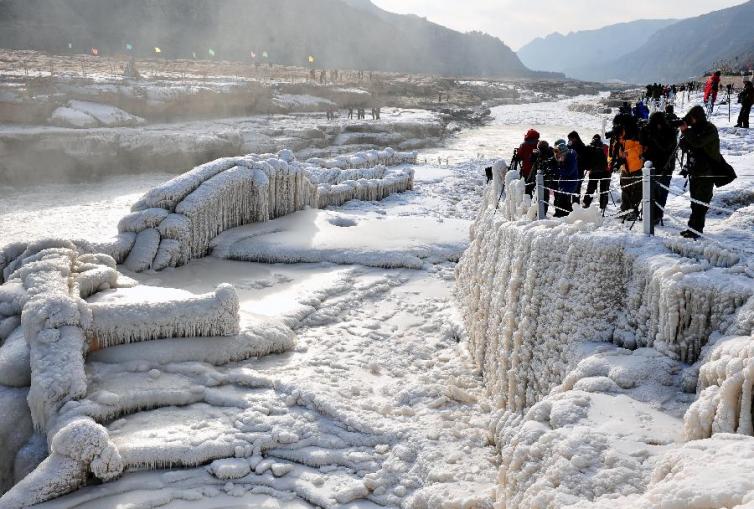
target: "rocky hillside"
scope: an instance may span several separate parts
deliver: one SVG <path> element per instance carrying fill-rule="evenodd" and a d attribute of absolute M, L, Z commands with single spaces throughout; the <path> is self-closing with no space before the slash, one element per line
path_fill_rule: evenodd
<path fill-rule="evenodd" d="M 307 65 L 307 56 L 315 55 L 317 67 L 362 69 L 403 72 L 423 72 L 450 75 L 515 77 L 556 77 L 545 73 L 533 73 L 523 65 L 514 52 L 498 39 L 481 33 L 459 33 L 415 16 L 397 15 L 380 10 L 368 1 L 314 0 L 132 0 L 128 2 L 113 0 L 0 0 L 0 48 L 36 49 L 54 52 L 85 52 L 94 46 L 104 55 L 125 51 L 129 43 L 137 55 L 146 56 L 159 47 L 164 58 L 191 58 L 194 52 L 200 58 L 207 58 L 211 48 L 217 59 L 250 60 L 253 51 L 261 61 L 263 52 L 267 52 L 271 62 L 292 65 Z"/>
<path fill-rule="evenodd" d="M 594 80 L 607 80 L 612 77 L 605 72 L 606 65 L 638 49 L 658 31 L 673 24 L 677 20 L 640 20 L 632 22 L 617 24 L 594 30 L 572 32 L 566 35 L 554 33 L 542 38 L 537 38 L 517 51 L 519 57 L 525 65 L 532 69 L 562 72 L 572 78 Z"/>

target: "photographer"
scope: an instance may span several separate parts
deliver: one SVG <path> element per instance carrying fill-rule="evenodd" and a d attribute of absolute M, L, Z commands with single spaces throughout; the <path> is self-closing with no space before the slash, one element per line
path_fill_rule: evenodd
<path fill-rule="evenodd" d="M 541 170 L 544 175 L 544 209 L 546 215 L 549 205 L 550 193 L 548 189 L 557 189 L 557 178 L 558 164 L 553 150 L 546 141 L 543 140 L 538 143 L 537 148 L 532 155 L 532 169 L 527 180 L 527 189 L 530 185 L 533 190 L 536 184 L 536 173 Z"/>
<path fill-rule="evenodd" d="M 527 183 L 526 188 L 526 194 L 532 196 L 534 186 L 534 182 L 530 178 L 533 166 L 533 155 L 537 148 L 540 137 L 540 133 L 533 129 L 531 129 L 525 134 L 524 141 L 519 147 L 517 153 L 521 167 L 521 175 Z"/>
<path fill-rule="evenodd" d="M 592 196 L 594 192 L 599 191 L 599 202 L 603 216 L 608 204 L 608 194 L 610 187 L 610 175 L 608 167 L 608 151 L 599 135 L 595 135 L 586 151 L 588 164 L 587 168 L 589 172 L 589 179 L 583 203 L 583 208 L 589 208 L 593 200 Z"/>
<path fill-rule="evenodd" d="M 643 151 L 643 159 L 651 162 L 653 166 L 653 171 L 652 175 L 658 185 L 653 186 L 653 202 L 654 212 L 653 217 L 656 223 L 660 222 L 664 215 L 663 210 L 667 201 L 668 191 L 661 186 L 669 187 L 675 167 L 675 156 L 677 145 L 678 130 L 669 124 L 667 115 L 657 111 L 651 116 L 648 124 L 641 130 L 640 139 Z"/>
<path fill-rule="evenodd" d="M 738 97 L 738 101 L 741 105 L 741 110 L 737 122 L 736 127 L 749 129 L 749 119 L 752 107 L 754 103 L 754 87 L 751 81 L 745 81 L 743 90 Z"/>
<path fill-rule="evenodd" d="M 620 181 L 621 189 L 621 212 L 625 213 L 623 221 L 636 221 L 638 217 L 638 210 L 642 197 L 642 189 L 639 183 L 642 178 L 641 171 L 643 166 L 641 145 L 637 139 L 636 133 L 632 133 L 619 125 L 612 133 L 611 157 L 611 171 L 619 170 L 621 174 Z"/>
<path fill-rule="evenodd" d="M 706 203 L 711 203 L 715 181 L 715 176 L 722 164 L 722 158 L 718 130 L 712 123 L 708 121 L 703 106 L 694 106 L 684 118 L 684 122 L 680 127 L 682 134 L 680 146 L 688 155 L 688 169 L 691 199 Z M 689 229 L 681 232 L 681 236 L 691 239 L 697 239 L 704 229 L 708 207 L 692 201 L 691 206 L 691 215 L 688 223 Z"/>
<path fill-rule="evenodd" d="M 555 197 L 555 205 L 557 208 L 555 212 L 555 217 L 563 217 L 568 216 L 573 209 L 574 198 L 578 199 L 579 188 L 580 182 L 579 175 L 578 156 L 575 150 L 568 147 L 564 139 L 556 141 L 555 156 L 557 163 L 558 190 Z"/>

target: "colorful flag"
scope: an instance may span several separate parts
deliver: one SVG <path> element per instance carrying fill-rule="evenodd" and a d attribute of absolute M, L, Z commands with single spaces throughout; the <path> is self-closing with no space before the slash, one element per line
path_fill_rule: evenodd
<path fill-rule="evenodd" d="M 265 50 L 262 54 L 263 58 L 269 58 L 268 52 L 266 51 Z"/>
<path fill-rule="evenodd" d="M 128 51 L 132 51 L 133 49 L 133 45 L 129 43 L 126 43 L 126 48 Z"/>
<path fill-rule="evenodd" d="M 214 50 L 210 48 L 208 51 L 209 56 L 215 56 L 215 52 Z"/>
<path fill-rule="evenodd" d="M 98 56 L 98 49 L 96 48 L 91 48 L 91 54 L 95 56 Z"/>
<path fill-rule="evenodd" d="M 313 64 L 315 63 L 315 59 L 313 55 L 312 57 L 311 54 L 308 58 L 308 62 L 311 64 Z"/>
<path fill-rule="evenodd" d="M 161 49 L 159 47 L 155 47 L 154 49 L 155 53 L 159 54 L 160 52 L 161 54 Z"/>

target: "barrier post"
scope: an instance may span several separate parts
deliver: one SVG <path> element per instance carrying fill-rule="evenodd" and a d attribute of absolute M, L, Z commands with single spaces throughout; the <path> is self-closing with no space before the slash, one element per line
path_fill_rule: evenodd
<path fill-rule="evenodd" d="M 645 235 L 654 235 L 654 219 L 653 186 L 652 173 L 654 168 L 650 160 L 644 163 L 643 172 L 643 230 Z"/>
<path fill-rule="evenodd" d="M 538 205 L 538 214 L 537 216 L 538 220 L 542 220 L 546 218 L 545 206 L 544 199 L 544 174 L 541 169 L 537 171 L 536 178 L 536 193 Z"/>

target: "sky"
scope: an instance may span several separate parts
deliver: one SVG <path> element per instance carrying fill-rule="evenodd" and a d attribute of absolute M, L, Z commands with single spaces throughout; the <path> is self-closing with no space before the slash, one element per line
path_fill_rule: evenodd
<path fill-rule="evenodd" d="M 742 0 L 580 0 L 372 0 L 374 4 L 388 11 L 405 14 L 410 13 L 425 17 L 434 22 L 462 32 L 478 30 L 497 36 L 515 51 L 536 37 L 545 36 L 556 31 L 565 34 L 571 31 L 594 29 L 612 24 L 640 19 L 686 18 L 744 3 Z"/>

